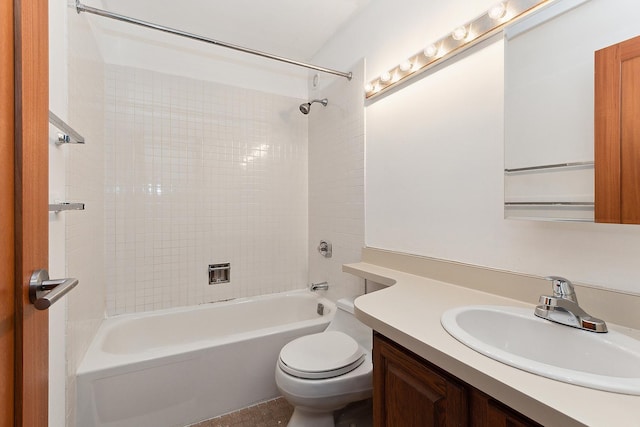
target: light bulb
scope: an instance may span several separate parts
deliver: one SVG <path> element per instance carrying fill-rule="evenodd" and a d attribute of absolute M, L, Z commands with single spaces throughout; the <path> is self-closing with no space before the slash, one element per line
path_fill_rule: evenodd
<path fill-rule="evenodd" d="M 372 92 L 374 88 L 372 84 L 371 83 L 367 83 L 364 85 L 364 89 L 366 93 Z"/>
<path fill-rule="evenodd" d="M 391 79 L 391 75 L 389 72 L 385 72 L 381 74 L 380 79 L 381 82 L 386 83 L 390 81 Z"/>
<path fill-rule="evenodd" d="M 466 26 L 463 26 L 455 28 L 451 34 L 451 36 L 454 40 L 459 41 L 464 40 L 467 36 L 468 32 Z"/>
<path fill-rule="evenodd" d="M 412 63 L 408 60 L 404 60 L 399 66 L 400 70 L 404 72 L 405 72 L 409 71 L 412 67 Z"/>
<path fill-rule="evenodd" d="M 435 44 L 431 44 L 424 49 L 423 53 L 425 56 L 430 58 L 436 56 L 438 52 L 438 49 L 436 45 Z"/>
<path fill-rule="evenodd" d="M 497 4 L 489 9 L 487 14 L 491 19 L 496 20 L 500 19 L 504 17 L 507 11 L 505 2 L 500 2 L 502 3 Z"/>

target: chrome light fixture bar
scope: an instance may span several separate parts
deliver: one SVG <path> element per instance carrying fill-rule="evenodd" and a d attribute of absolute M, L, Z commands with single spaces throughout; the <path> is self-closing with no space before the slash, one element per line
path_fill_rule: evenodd
<path fill-rule="evenodd" d="M 370 81 L 365 86 L 365 98 L 371 99 L 435 66 L 460 53 L 501 30 L 505 25 L 513 22 L 555 0 L 510 0 L 500 2 L 491 7 L 487 12 L 468 22 L 456 28 L 449 34 L 431 43 L 396 66 Z"/>

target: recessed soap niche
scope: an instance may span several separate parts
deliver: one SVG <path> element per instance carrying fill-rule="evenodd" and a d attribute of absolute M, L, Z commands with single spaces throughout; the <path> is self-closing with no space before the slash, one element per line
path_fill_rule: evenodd
<path fill-rule="evenodd" d="M 208 267 L 209 285 L 225 283 L 230 283 L 230 263 L 219 263 L 217 264 L 210 264 Z"/>

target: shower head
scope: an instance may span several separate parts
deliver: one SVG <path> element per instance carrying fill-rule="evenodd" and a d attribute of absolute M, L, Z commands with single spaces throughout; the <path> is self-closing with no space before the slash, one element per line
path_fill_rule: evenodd
<path fill-rule="evenodd" d="M 302 103 L 299 108 L 302 113 L 306 115 L 310 112 L 310 103 Z"/>
<path fill-rule="evenodd" d="M 302 113 L 306 115 L 309 114 L 311 108 L 311 104 L 316 102 L 320 103 L 324 106 L 327 106 L 328 102 L 328 101 L 327 97 L 323 99 L 315 99 L 307 103 L 305 103 L 301 104 L 299 108 Z"/>

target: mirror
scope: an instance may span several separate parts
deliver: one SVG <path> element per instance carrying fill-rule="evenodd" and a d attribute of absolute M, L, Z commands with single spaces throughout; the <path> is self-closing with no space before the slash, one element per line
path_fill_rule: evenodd
<path fill-rule="evenodd" d="M 594 52 L 598 50 L 640 34 L 640 4 L 633 0 L 558 0 L 543 10 L 507 28 L 505 44 L 505 217 L 558 221 L 594 221 Z"/>

